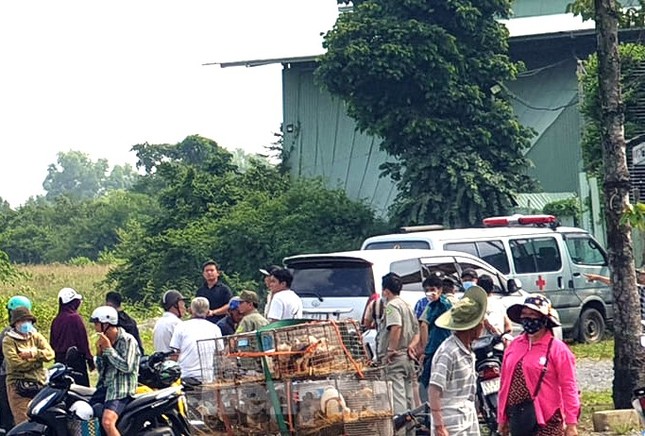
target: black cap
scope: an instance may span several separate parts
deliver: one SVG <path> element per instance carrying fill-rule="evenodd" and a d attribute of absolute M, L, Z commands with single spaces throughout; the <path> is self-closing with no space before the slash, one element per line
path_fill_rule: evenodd
<path fill-rule="evenodd" d="M 269 265 L 267 266 L 259 269 L 259 270 L 264 276 L 268 276 L 271 275 L 272 272 L 276 270 L 281 269 L 281 267 L 277 265 Z"/>
<path fill-rule="evenodd" d="M 165 310 L 168 310 L 180 301 L 185 299 L 179 291 L 175 290 L 169 290 L 164 293 L 162 300 L 162 304 Z"/>
<path fill-rule="evenodd" d="M 461 275 L 461 278 L 472 277 L 470 278 L 477 279 L 478 277 L 478 275 L 476 270 L 472 268 L 467 268 L 465 269 L 464 269 Z"/>

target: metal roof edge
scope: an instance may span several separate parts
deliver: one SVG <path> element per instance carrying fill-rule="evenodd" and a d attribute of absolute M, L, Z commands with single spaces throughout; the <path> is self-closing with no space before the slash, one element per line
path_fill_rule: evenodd
<path fill-rule="evenodd" d="M 284 57 L 261 59 L 226 62 L 214 62 L 201 64 L 204 66 L 219 65 L 221 68 L 238 67 L 242 66 L 247 67 L 253 67 L 274 64 L 280 63 L 283 64 L 297 63 L 312 62 L 321 54 L 292 57 Z"/>

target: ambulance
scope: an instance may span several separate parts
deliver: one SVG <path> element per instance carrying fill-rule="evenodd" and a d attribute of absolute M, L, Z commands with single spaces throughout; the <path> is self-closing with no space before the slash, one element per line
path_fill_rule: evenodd
<path fill-rule="evenodd" d="M 402 233 L 373 236 L 363 242 L 361 250 L 398 249 L 425 249 L 458 251 L 471 254 L 482 259 L 510 278 L 520 279 L 524 290 L 533 293 L 545 293 L 559 313 L 565 337 L 571 337 L 581 342 L 593 343 L 602 339 L 607 325 L 611 323 L 613 318 L 612 290 L 610 286 L 597 282 L 589 282 L 584 275 L 590 273 L 609 276 L 607 253 L 598 242 L 584 229 L 560 226 L 553 215 L 513 215 L 487 218 L 483 220 L 484 228 L 444 229 L 439 226 L 415 226 L 402 228 Z"/>

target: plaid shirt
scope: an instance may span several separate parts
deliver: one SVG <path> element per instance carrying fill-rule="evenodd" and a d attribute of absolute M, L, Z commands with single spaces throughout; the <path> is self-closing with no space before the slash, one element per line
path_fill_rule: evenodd
<path fill-rule="evenodd" d="M 119 399 L 123 399 L 134 394 L 137 388 L 137 384 L 140 354 L 139 348 L 136 339 L 119 326 L 116 340 L 112 347 L 104 350 L 102 355 L 97 357 L 97 366 L 99 373 L 99 381 L 96 389 L 104 387 L 107 389 L 105 401 L 109 401 Z"/>

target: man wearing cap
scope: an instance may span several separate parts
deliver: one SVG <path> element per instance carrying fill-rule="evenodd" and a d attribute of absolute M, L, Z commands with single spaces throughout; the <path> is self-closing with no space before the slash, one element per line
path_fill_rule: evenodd
<path fill-rule="evenodd" d="M 475 356 L 471 349 L 471 342 L 480 336 L 487 307 L 487 293 L 478 286 L 471 286 L 460 300 L 434 322 L 436 326 L 453 332 L 438 348 L 433 358 L 429 386 L 429 399 L 434 430 L 433 434 L 437 436 L 460 435 L 466 436 L 480 435 L 477 412 L 475 407 L 476 385 Z"/>
<path fill-rule="evenodd" d="M 462 286 L 465 292 L 467 290 L 472 286 L 477 285 L 478 275 L 477 271 L 472 268 L 467 268 L 463 270 L 461 276 Z"/>
<path fill-rule="evenodd" d="M 240 300 L 239 311 L 242 316 L 242 320 L 240 321 L 236 331 L 236 333 L 243 333 L 253 331 L 265 326 L 268 324 L 268 320 L 258 312 L 259 299 L 255 292 L 248 290 L 243 290 L 240 294 Z"/>
<path fill-rule="evenodd" d="M 230 299 L 228 303 L 228 312 L 226 316 L 216 323 L 220 329 L 223 336 L 227 336 L 232 335 L 235 333 L 238 324 L 242 318 L 242 316 L 239 310 L 240 304 L 241 302 L 240 297 L 235 296 Z"/>
<path fill-rule="evenodd" d="M 272 296 L 269 286 L 271 279 L 271 273 L 275 270 L 282 268 L 277 265 L 270 265 L 259 269 L 263 276 L 263 280 L 265 287 L 267 298 L 266 304 L 264 308 L 263 314 L 266 319 L 268 312 Z"/>
<path fill-rule="evenodd" d="M 293 279 L 291 272 L 283 267 L 272 271 L 269 277 L 269 289 L 272 295 L 267 315 L 267 319 L 271 322 L 280 320 L 291 319 L 301 319 L 303 316 L 303 306 L 301 298 L 292 290 L 290 289 Z"/>
<path fill-rule="evenodd" d="M 414 390 L 416 377 L 413 360 L 415 348 L 419 341 L 419 325 L 413 310 L 400 296 L 403 281 L 396 273 L 389 273 L 382 277 L 382 295 L 387 302 L 385 306 L 384 322 L 380 323 L 380 330 L 378 336 L 379 344 L 377 348 L 379 359 L 385 366 L 386 379 L 392 383 L 394 414 L 400 414 L 414 408 Z"/>
<path fill-rule="evenodd" d="M 162 305 L 165 311 L 161 318 L 159 318 L 155 324 L 153 332 L 153 343 L 155 352 L 166 352 L 170 351 L 170 341 L 176 326 L 180 322 L 186 311 L 185 299 L 179 291 L 175 290 L 167 290 L 162 297 Z"/>

